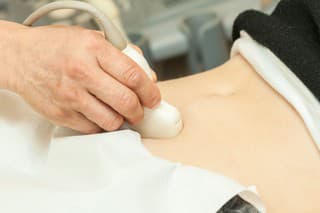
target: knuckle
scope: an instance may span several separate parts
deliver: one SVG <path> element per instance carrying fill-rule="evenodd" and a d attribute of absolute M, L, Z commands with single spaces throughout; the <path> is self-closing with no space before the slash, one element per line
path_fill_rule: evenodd
<path fill-rule="evenodd" d="M 125 80 L 129 87 L 133 88 L 137 88 L 139 85 L 143 77 L 143 76 L 141 72 L 140 73 L 136 65 L 132 63 L 130 63 L 127 68 L 126 68 L 124 72 L 124 76 Z"/>
<path fill-rule="evenodd" d="M 69 118 L 70 116 L 70 114 L 64 110 L 62 109 L 56 109 L 52 111 L 51 114 L 54 119 L 58 121 L 62 121 Z"/>
<path fill-rule="evenodd" d="M 123 123 L 124 120 L 123 119 L 121 116 L 114 116 L 106 118 L 105 118 L 102 123 L 102 126 L 105 130 L 110 131 L 114 131 L 120 128 Z"/>
<path fill-rule="evenodd" d="M 139 106 L 140 103 L 139 102 L 138 98 L 134 95 L 128 92 L 124 92 L 120 95 L 119 100 L 119 102 L 120 106 L 129 111 L 133 110 L 134 109 Z"/>
<path fill-rule="evenodd" d="M 88 79 L 89 75 L 89 72 L 85 63 L 81 62 L 81 60 L 80 60 L 73 59 L 69 61 L 66 70 L 68 78 L 69 77 L 72 79 L 79 81 L 84 81 L 82 80 Z"/>
<path fill-rule="evenodd" d="M 99 33 L 94 31 L 87 31 L 85 36 L 86 40 L 85 45 L 89 50 L 91 50 L 95 51 L 101 48 L 102 44 L 101 42 L 104 41 L 102 34 Z"/>
<path fill-rule="evenodd" d="M 66 102 L 74 103 L 75 102 L 80 102 L 81 100 L 81 92 L 79 90 L 75 89 L 64 89 L 62 93 L 62 96 Z"/>

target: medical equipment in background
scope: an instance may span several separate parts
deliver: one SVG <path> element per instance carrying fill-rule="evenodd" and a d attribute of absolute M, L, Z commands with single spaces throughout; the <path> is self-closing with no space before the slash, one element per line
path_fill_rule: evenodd
<path fill-rule="evenodd" d="M 184 60 L 178 62 L 181 63 L 186 63 L 186 68 L 189 69 L 189 74 L 213 68 L 225 62 L 229 57 L 231 42 L 231 34 L 233 22 L 237 15 L 243 11 L 249 9 L 261 9 L 261 0 L 157 0 L 114 0 L 119 7 L 124 26 L 132 41 L 142 48 L 152 64 L 156 64 L 177 57 L 184 56 Z M 164 68 L 163 72 L 171 72 L 173 65 Z M 182 68 L 178 67 L 180 73 Z M 160 79 L 163 79 L 160 72 Z"/>
<path fill-rule="evenodd" d="M 152 78 L 152 71 L 144 57 L 128 44 L 126 39 L 108 17 L 102 12 L 89 4 L 78 1 L 58 1 L 46 5 L 37 10 L 26 19 L 23 24 L 27 26 L 30 26 L 39 19 L 50 12 L 60 9 L 73 9 L 87 12 L 94 17 L 97 22 L 98 22 L 104 33 L 106 38 L 116 47 L 132 59 L 145 71 L 149 78 Z M 178 110 L 164 101 L 162 101 L 158 107 L 152 110 L 145 108 L 144 111 L 144 119 L 139 124 L 131 126 L 127 123 L 126 126 L 139 132 L 143 137 L 150 138 L 168 138 L 173 137 L 179 134 L 183 126 L 181 116 Z"/>
<path fill-rule="evenodd" d="M 81 0 L 88 2 L 101 10 L 124 32 L 124 28 L 131 41 L 141 48 L 150 64 L 156 71 L 160 80 L 180 77 L 201 71 L 210 69 L 223 63 L 228 59 L 231 43 L 231 34 L 233 22 L 236 16 L 243 11 L 247 9 L 265 9 L 268 13 L 269 9 L 261 7 L 261 0 L 147 0 Z M 37 8 L 52 1 L 53 0 L 0 0 L 0 18 L 8 19 L 12 21 L 21 22 L 33 11 Z M 57 11 L 41 19 L 37 24 L 42 25 L 50 23 L 72 25 L 80 25 L 87 28 L 96 29 L 97 26 L 90 15 L 73 11 L 74 12 Z M 280 0 L 271 0 L 276 3 Z"/>

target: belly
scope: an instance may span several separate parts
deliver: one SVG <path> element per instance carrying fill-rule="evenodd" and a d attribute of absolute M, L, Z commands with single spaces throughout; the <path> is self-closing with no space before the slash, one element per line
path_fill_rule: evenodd
<path fill-rule="evenodd" d="M 180 108 L 184 118 L 184 130 L 177 138 L 166 140 L 144 140 L 144 144 L 153 154 L 162 158 L 215 171 L 237 180 L 246 185 L 256 185 L 260 194 L 270 212 L 320 212 L 320 206 L 317 195 L 320 190 L 320 161 L 319 154 L 303 122 L 294 109 L 280 96 L 265 85 L 254 90 L 231 93 L 227 95 L 221 95 L 200 91 L 194 88 L 190 88 L 188 93 L 188 86 L 178 86 L 181 85 L 195 85 L 188 82 L 181 82 L 177 84 L 173 82 L 162 86 L 165 98 Z M 180 98 L 182 91 L 186 94 L 191 94 L 192 98 Z M 175 88 L 170 84 L 175 84 Z"/>

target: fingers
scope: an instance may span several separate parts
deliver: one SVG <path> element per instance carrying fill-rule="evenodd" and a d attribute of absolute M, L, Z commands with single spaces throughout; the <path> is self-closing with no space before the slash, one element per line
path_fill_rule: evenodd
<path fill-rule="evenodd" d="M 52 110 L 52 114 L 48 115 L 47 115 L 53 122 L 54 123 L 60 126 L 67 127 L 85 134 L 92 134 L 101 132 L 102 129 L 96 124 L 93 122 L 89 120 L 80 113 L 73 111 L 63 110 L 65 109 L 62 109 L 56 108 Z"/>
<path fill-rule="evenodd" d="M 123 117 L 120 115 L 110 107 L 98 100 L 98 99 L 87 92 L 83 92 L 81 95 L 81 100 L 78 100 L 77 103 L 71 101 L 68 105 L 60 107 L 53 105 L 47 108 L 44 113 L 52 122 L 61 126 L 67 127 L 86 134 L 91 134 L 101 132 L 102 130 L 109 131 L 114 131 L 120 128 L 124 121 Z"/>
<path fill-rule="evenodd" d="M 65 121 L 64 124 L 70 125 L 68 127 L 75 130 L 85 134 L 92 134 L 101 132 L 103 130 L 98 125 L 93 122 L 89 120 L 80 113 L 73 112 L 71 118 L 70 117 L 69 121 Z"/>
<path fill-rule="evenodd" d="M 52 106 L 47 109 L 46 116 L 54 123 L 58 125 L 70 128 L 83 133 L 88 134 L 98 133 L 103 130 L 108 131 L 114 131 L 120 128 L 124 121 L 122 116 L 90 94 L 86 93 L 85 95 L 82 95 L 82 101 L 80 102 L 70 110 L 70 106 L 68 110 L 60 107 Z"/>
<path fill-rule="evenodd" d="M 88 93 L 83 97 L 83 99 L 82 103 L 84 104 L 79 105 L 78 110 L 88 119 L 103 129 L 107 131 L 112 131 L 116 130 L 120 128 L 124 121 L 122 116 L 121 116 L 111 108 L 100 101 L 95 97 Z"/>
<path fill-rule="evenodd" d="M 132 91 L 126 87 L 110 76 L 106 74 L 101 70 L 96 73 L 95 80 L 94 84 L 87 85 L 87 90 L 92 94 L 93 94 L 100 100 L 108 105 L 118 113 L 125 117 L 130 123 L 134 124 L 140 121 L 143 117 L 143 108 L 140 103 L 138 96 Z M 98 103 L 91 103 L 97 106 L 96 109 L 100 108 Z"/>
<path fill-rule="evenodd" d="M 143 55 L 143 51 L 137 46 L 133 44 L 129 44 L 132 48 L 136 50 L 139 54 Z M 155 72 L 153 70 L 152 73 L 152 78 L 153 82 L 157 82 L 158 78 L 157 80 L 157 76 Z"/>
<path fill-rule="evenodd" d="M 133 61 L 114 47 L 109 43 L 105 41 L 105 48 L 101 48 L 100 53 L 97 54 L 99 64 L 104 71 L 112 76 L 117 80 L 127 87 L 134 91 L 138 96 L 143 106 L 145 106 L 149 108 L 153 108 L 159 104 L 161 97 L 160 92 L 155 83 L 151 80 L 148 77 L 142 69 Z"/>

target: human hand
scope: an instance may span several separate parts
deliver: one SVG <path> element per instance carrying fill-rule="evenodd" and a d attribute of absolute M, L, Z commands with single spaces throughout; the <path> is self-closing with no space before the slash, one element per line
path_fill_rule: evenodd
<path fill-rule="evenodd" d="M 21 42 L 16 51 L 16 62 L 14 70 L 14 85 L 10 87 L 20 95 L 37 111 L 56 124 L 67 127 L 86 133 L 95 133 L 103 130 L 112 131 L 118 129 L 126 119 L 131 125 L 139 122 L 143 117 L 143 106 L 150 108 L 157 106 L 161 99 L 159 91 L 155 83 L 151 81 L 139 66 L 104 39 L 101 33 L 76 27 L 48 27 L 26 28 L 20 30 L 17 40 Z"/>

